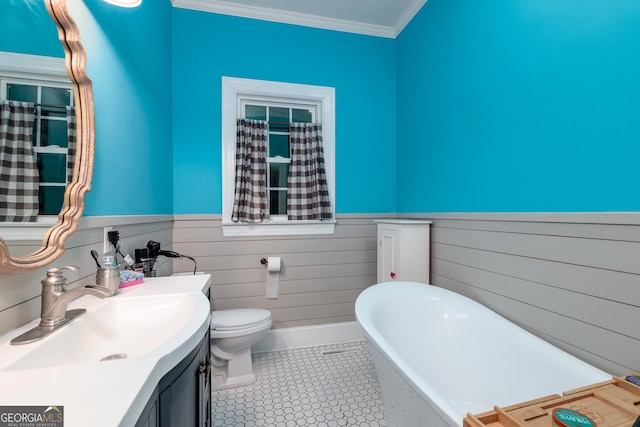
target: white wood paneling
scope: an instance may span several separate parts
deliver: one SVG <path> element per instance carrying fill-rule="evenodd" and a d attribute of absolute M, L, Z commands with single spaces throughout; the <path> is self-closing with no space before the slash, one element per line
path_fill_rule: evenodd
<path fill-rule="evenodd" d="M 552 262 L 508 254 L 491 252 L 438 243 L 432 243 L 435 258 L 443 260 L 449 260 L 456 263 L 489 271 L 498 272 L 505 275 L 522 279 L 535 281 L 539 283 L 593 296 L 631 304 L 640 305 L 640 293 L 638 289 L 637 276 L 633 274 L 557 262 Z"/>
<path fill-rule="evenodd" d="M 423 214 L 410 217 L 431 220 L 431 283 L 453 290 L 477 300 L 512 321 L 571 353 L 613 374 L 623 375 L 640 367 L 640 262 L 640 215 L 624 214 Z M 376 215 L 338 215 L 335 236 L 294 236 L 263 238 L 223 238 L 220 215 L 184 215 L 155 217 L 91 217 L 83 220 L 80 228 L 67 242 L 67 250 L 52 266 L 76 264 L 81 267 L 79 274 L 68 273 L 72 287 L 88 284 L 94 279 L 95 266 L 88 252 L 92 249 L 102 249 L 102 226 L 115 225 L 120 232 L 123 251 L 133 254 L 133 249 L 145 246 L 148 240 L 161 241 L 162 247 L 195 257 L 200 271 L 212 274 L 212 307 L 217 308 L 266 307 L 273 312 L 274 328 L 293 327 L 354 321 L 354 302 L 360 292 L 376 282 Z M 41 281 L 45 269 L 0 276 L 0 334 L 39 318 Z M 283 263 L 278 300 L 266 299 L 266 268 L 260 264 L 260 257 L 281 256 Z M 188 260 L 159 259 L 159 274 L 193 270 L 193 263 Z"/>
<path fill-rule="evenodd" d="M 173 242 L 175 251 L 197 258 L 198 270 L 212 274 L 212 309 L 246 308 L 265 308 L 272 312 L 275 328 L 302 326 L 349 321 L 355 320 L 354 306 L 356 298 L 363 289 L 376 283 L 376 227 L 373 220 L 380 216 L 366 215 L 338 215 L 334 235 L 261 237 L 222 237 L 221 220 L 219 215 L 187 215 L 175 217 Z M 279 299 L 266 299 L 266 269 L 259 260 L 269 256 L 277 256 L 282 258 L 282 267 L 279 279 Z M 193 264 L 184 259 L 174 261 L 174 271 L 188 271 L 193 268 Z"/>
<path fill-rule="evenodd" d="M 40 317 L 41 280 L 45 277 L 47 268 L 75 265 L 81 267 L 78 272 L 64 272 L 70 288 L 94 284 L 96 266 L 89 252 L 94 249 L 101 253 L 103 244 L 103 226 L 112 226 L 120 232 L 121 251 L 132 255 L 135 248 L 145 247 L 149 240 L 160 241 L 164 248 L 170 249 L 172 245 L 172 216 L 99 217 L 88 217 L 81 220 L 78 230 L 66 240 L 64 253 L 52 264 L 44 268 L 22 273 L 0 275 L 0 335 L 1 335 Z M 165 259 L 161 259 L 156 266 L 160 274 L 172 274 L 172 264 Z"/>
<path fill-rule="evenodd" d="M 640 367 L 640 291 L 640 214 L 484 214 L 431 214 L 411 215 L 433 221 L 431 246 L 432 284 L 453 290 L 476 300 L 557 346 L 613 374 L 623 375 Z"/>

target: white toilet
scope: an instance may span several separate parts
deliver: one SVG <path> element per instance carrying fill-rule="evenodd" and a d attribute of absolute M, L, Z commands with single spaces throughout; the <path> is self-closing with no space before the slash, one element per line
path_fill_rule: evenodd
<path fill-rule="evenodd" d="M 214 311 L 211 314 L 210 332 L 211 336 L 212 389 L 216 389 L 239 386 L 254 383 L 257 377 L 252 366 L 251 347 L 266 335 L 272 324 L 271 312 L 263 309 L 233 309 Z"/>

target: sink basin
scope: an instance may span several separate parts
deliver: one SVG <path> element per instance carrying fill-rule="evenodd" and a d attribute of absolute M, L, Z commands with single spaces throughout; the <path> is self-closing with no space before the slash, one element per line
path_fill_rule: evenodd
<path fill-rule="evenodd" d="M 31 344 L 34 348 L 1 370 L 11 371 L 96 363 L 109 363 L 113 360 L 140 357 L 158 349 L 178 333 L 194 314 L 196 306 L 193 294 L 180 294 L 108 299 L 103 304 L 76 319 L 40 342 Z"/>

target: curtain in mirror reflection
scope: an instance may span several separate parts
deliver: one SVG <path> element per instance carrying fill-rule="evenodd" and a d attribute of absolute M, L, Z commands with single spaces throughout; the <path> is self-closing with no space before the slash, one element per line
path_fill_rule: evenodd
<path fill-rule="evenodd" d="M 7 194 L 2 197 L 16 200 L 10 203 L 27 205 L 36 209 L 36 215 L 15 215 L 0 202 L 0 218 L 5 218 L 4 221 L 21 222 L 31 222 L 36 220 L 38 215 L 57 215 L 61 210 L 67 184 L 72 180 L 76 149 L 76 122 L 72 91 L 67 85 L 59 86 L 50 83 L 36 84 L 0 77 L 2 98 L 14 101 L 30 102 L 34 107 L 34 115 L 31 136 L 32 151 L 37 169 L 38 186 L 36 202 L 24 198 L 28 190 L 22 190 L 18 182 L 12 183 L 12 190 L 6 189 Z M 13 176 L 21 176 L 19 169 Z M 9 164 L 3 163 L 3 170 Z M 17 167 L 14 162 L 11 167 Z"/>
<path fill-rule="evenodd" d="M 0 107 L 0 221 L 31 222 L 37 220 L 38 208 L 39 175 L 32 143 L 32 136 L 35 119 L 35 105 L 29 102 L 13 101 L 1 101 Z"/>

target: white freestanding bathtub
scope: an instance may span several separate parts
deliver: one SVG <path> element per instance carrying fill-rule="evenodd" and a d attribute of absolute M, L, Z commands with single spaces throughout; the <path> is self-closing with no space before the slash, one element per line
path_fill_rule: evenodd
<path fill-rule="evenodd" d="M 430 285 L 408 282 L 389 282 L 375 285 L 363 291 L 357 300 L 355 308 L 357 320 L 363 328 L 380 382 L 385 404 L 387 421 L 390 427 L 447 426 L 460 427 L 467 413 L 480 413 L 493 409 L 494 405 L 505 406 L 611 379 L 610 375 L 564 352 L 512 323 L 471 299 L 447 290 Z"/>

